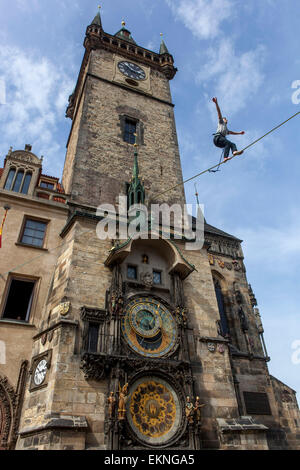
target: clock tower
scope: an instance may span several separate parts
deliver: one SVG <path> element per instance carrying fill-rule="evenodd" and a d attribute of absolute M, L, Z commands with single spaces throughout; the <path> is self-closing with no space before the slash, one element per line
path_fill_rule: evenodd
<path fill-rule="evenodd" d="M 130 181 L 133 162 L 132 146 L 135 132 L 140 147 L 139 164 L 148 200 L 156 192 L 161 191 L 182 182 L 182 176 L 174 114 L 174 107 L 171 96 L 169 82 L 177 74 L 173 59 L 162 38 L 160 53 L 152 52 L 137 45 L 122 21 L 122 28 L 114 36 L 103 31 L 99 13 L 87 29 L 84 44 L 85 52 L 76 87 L 69 100 L 67 116 L 72 119 L 72 126 L 67 146 L 67 152 L 63 176 L 63 182 L 66 192 L 71 194 L 73 200 L 81 204 L 96 206 L 102 203 L 115 204 L 119 194 L 126 194 L 126 184 Z M 164 201 L 182 203 L 184 199 L 183 186 L 165 196 Z"/>
<path fill-rule="evenodd" d="M 62 179 L 66 197 L 68 216 L 64 227 L 57 233 L 62 241 L 55 249 L 56 262 L 49 284 L 47 297 L 41 309 L 38 331 L 32 338 L 33 346 L 17 445 L 17 449 L 88 449 L 111 450 L 140 449 L 253 449 L 284 448 L 287 434 L 292 446 L 295 441 L 298 410 L 293 391 L 269 374 L 261 319 L 254 294 L 247 281 L 241 240 L 205 222 L 205 241 L 202 248 L 189 251 L 184 239 L 175 237 L 176 227 L 171 227 L 171 240 L 164 236 L 164 227 L 160 225 L 155 237 L 132 236 L 123 240 L 99 239 L 96 230 L 102 220 L 96 209 L 100 204 L 110 204 L 120 218 L 119 195 L 128 195 L 130 203 L 186 204 L 169 81 L 177 74 L 173 59 L 162 38 L 159 54 L 138 45 L 125 25 L 114 35 L 104 32 L 99 12 L 87 28 L 84 43 L 85 51 L 75 90 L 68 100 L 67 115 L 72 121 Z M 292 408 L 284 408 L 280 400 L 282 395 Z"/>

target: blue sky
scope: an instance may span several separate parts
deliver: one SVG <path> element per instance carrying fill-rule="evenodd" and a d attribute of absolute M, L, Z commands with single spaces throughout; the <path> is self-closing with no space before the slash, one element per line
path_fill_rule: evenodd
<path fill-rule="evenodd" d="M 218 161 L 221 152 L 212 145 L 212 135 L 216 126 L 216 114 L 210 98 L 217 95 L 223 113 L 229 120 L 229 128 L 236 131 L 245 130 L 246 135 L 232 138 L 240 147 L 246 145 L 300 109 L 300 105 L 292 103 L 292 83 L 300 78 L 299 30 L 300 6 L 298 0 L 253 0 L 249 3 L 242 0 L 120 0 L 103 0 L 101 13 L 104 30 L 110 33 L 117 33 L 124 18 L 137 44 L 153 50 L 159 49 L 161 31 L 179 72 L 171 83 L 184 176 L 188 178 Z M 220 173 L 203 175 L 197 182 L 200 200 L 205 206 L 205 214 L 208 222 L 243 239 L 247 276 L 256 294 L 264 323 L 267 346 L 271 357 L 270 372 L 300 393 L 300 365 L 292 362 L 293 342 L 300 340 L 299 313 L 299 267 L 300 239 L 299 200 L 299 138 L 300 116 L 252 148 L 242 156 L 223 166 Z M 61 176 L 65 153 L 65 146 L 71 122 L 64 117 L 67 99 L 74 87 L 84 51 L 82 44 L 86 27 L 97 13 L 97 2 L 89 0 L 52 0 L 48 2 L 40 0 L 0 0 L 0 156 L 2 161 L 10 145 L 15 149 L 24 148 L 25 143 L 32 143 L 35 154 L 44 156 L 44 172 L 56 176 Z M 194 182 L 185 187 L 188 202 L 194 202 Z M 6 87 L 6 103 L 3 99 L 3 83 Z"/>

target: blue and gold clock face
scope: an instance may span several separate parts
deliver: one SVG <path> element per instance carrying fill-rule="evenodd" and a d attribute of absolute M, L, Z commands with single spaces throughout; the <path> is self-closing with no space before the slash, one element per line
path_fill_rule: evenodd
<path fill-rule="evenodd" d="M 139 297 L 130 301 L 126 308 L 126 312 L 122 322 L 122 330 L 125 340 L 133 351 L 143 356 L 152 357 L 161 357 L 170 353 L 175 348 L 177 336 L 177 330 L 176 323 L 172 315 L 166 307 L 151 297 Z"/>

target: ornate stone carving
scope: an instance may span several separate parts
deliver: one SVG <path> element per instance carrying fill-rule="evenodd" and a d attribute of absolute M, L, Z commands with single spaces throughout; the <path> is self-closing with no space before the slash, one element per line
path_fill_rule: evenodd
<path fill-rule="evenodd" d="M 0 411 L 1 415 L 0 430 L 0 449 L 8 449 L 9 445 L 9 441 L 13 425 L 14 416 L 16 408 L 17 402 L 17 397 L 14 389 L 9 383 L 7 378 L 0 376 L 0 401 L 1 407 Z"/>
<path fill-rule="evenodd" d="M 63 302 L 65 303 L 61 303 L 58 308 L 59 314 L 62 316 L 66 316 L 70 310 L 71 303 L 69 302 Z"/>
<path fill-rule="evenodd" d="M 149 271 L 145 272 L 140 274 L 142 275 L 140 277 L 141 281 L 145 287 L 151 289 L 153 286 L 153 273 Z"/>

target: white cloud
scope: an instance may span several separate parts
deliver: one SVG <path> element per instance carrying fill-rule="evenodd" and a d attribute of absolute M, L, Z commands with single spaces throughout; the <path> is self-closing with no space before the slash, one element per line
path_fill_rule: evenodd
<path fill-rule="evenodd" d="M 2 45 L 0 49 L 0 75 L 5 80 L 6 88 L 6 104 L 0 107 L 1 149 L 5 153 L 11 144 L 15 148 L 24 148 L 25 143 L 36 144 L 32 151 L 43 151 L 46 160 L 58 156 L 50 154 L 51 150 L 56 152 L 60 147 L 56 134 L 59 130 L 58 123 L 67 104 L 68 97 L 72 90 L 74 83 L 63 70 L 51 63 L 48 59 L 24 52 L 16 47 L 10 47 Z M 63 147 L 60 152 L 64 152 Z"/>
<path fill-rule="evenodd" d="M 249 100 L 254 97 L 265 79 L 261 69 L 264 59 L 264 50 L 263 46 L 259 46 L 254 50 L 247 51 L 239 55 L 236 53 L 234 45 L 231 39 L 226 38 L 220 42 L 217 46 L 208 49 L 207 54 L 208 61 L 202 67 L 197 76 L 197 82 L 205 84 L 209 82 L 211 88 L 220 99 L 221 108 L 224 116 L 231 116 L 244 108 Z M 215 112 L 214 105 L 210 103 L 210 110 L 215 121 Z"/>
<path fill-rule="evenodd" d="M 178 1 L 172 0 L 165 0 L 178 19 L 182 20 L 186 27 L 191 30 L 194 35 L 203 39 L 215 38 L 220 32 L 220 26 L 222 22 L 228 19 L 233 15 L 234 9 L 234 3 L 230 0 L 182 0 Z"/>
<path fill-rule="evenodd" d="M 236 236 L 240 236 L 245 240 L 243 246 L 247 260 L 254 265 L 263 262 L 266 269 L 271 268 L 271 272 L 291 272 L 292 265 L 298 266 L 298 261 L 300 254 L 300 223 L 297 218 L 291 217 L 289 223 L 284 224 L 285 214 L 278 214 L 278 218 L 281 223 L 281 227 L 271 226 L 256 226 L 253 228 L 247 228 L 245 227 L 235 230 Z"/>

